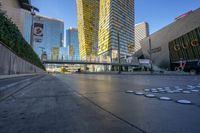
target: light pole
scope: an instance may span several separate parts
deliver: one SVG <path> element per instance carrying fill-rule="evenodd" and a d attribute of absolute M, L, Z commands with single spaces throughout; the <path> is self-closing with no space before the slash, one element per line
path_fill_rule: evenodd
<path fill-rule="evenodd" d="M 149 35 L 149 47 L 150 61 L 150 70 L 152 74 L 153 71 L 152 58 L 152 50 L 151 37 Z"/>
<path fill-rule="evenodd" d="M 120 53 L 120 42 L 119 33 L 119 29 L 117 34 L 118 44 L 118 63 L 119 65 L 118 70 L 119 68 L 118 73 L 119 74 L 121 74 L 121 66 Z"/>
<path fill-rule="evenodd" d="M 31 14 L 32 18 L 31 27 L 30 40 L 30 44 L 32 48 L 33 46 L 33 39 L 34 33 L 33 35 L 34 29 L 34 16 L 36 15 L 33 9 L 31 9 Z"/>
<path fill-rule="evenodd" d="M 23 3 L 23 5 L 31 10 L 31 14 L 32 18 L 31 27 L 30 40 L 30 44 L 32 48 L 33 46 L 33 39 L 34 33 L 33 35 L 34 29 L 34 17 L 36 14 L 35 10 L 36 11 L 39 12 L 39 9 L 31 5 Z"/>
<path fill-rule="evenodd" d="M 44 52 L 45 48 L 43 47 L 38 47 L 40 48 L 42 52 L 41 57 L 42 62 L 43 60 L 43 58 L 45 51 Z"/>

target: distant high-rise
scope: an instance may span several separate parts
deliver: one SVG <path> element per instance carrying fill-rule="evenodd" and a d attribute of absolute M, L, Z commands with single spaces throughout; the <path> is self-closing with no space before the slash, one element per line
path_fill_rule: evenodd
<path fill-rule="evenodd" d="M 59 52 L 59 59 L 62 60 L 68 60 L 68 52 L 66 51 L 68 51 L 67 47 L 60 47 Z"/>
<path fill-rule="evenodd" d="M 97 54 L 98 42 L 98 33 L 99 15 L 99 0 L 76 0 L 77 4 L 77 8 L 78 24 L 78 28 L 80 52 L 80 59 L 83 60 L 88 60 L 95 59 Z"/>
<path fill-rule="evenodd" d="M 68 58 L 70 60 L 80 60 L 79 47 L 78 34 L 78 30 L 75 28 L 69 28 L 71 29 L 67 29 L 66 34 L 66 43 Z"/>
<path fill-rule="evenodd" d="M 134 51 L 134 28 L 135 24 L 134 17 L 134 0 L 100 0 L 99 27 L 99 31 L 98 36 L 99 40 L 98 53 L 99 56 L 101 61 L 110 61 L 114 62 L 118 61 L 118 42 L 119 40 L 120 50 L 120 55 L 124 57 L 124 56 L 129 55 Z"/>
<path fill-rule="evenodd" d="M 41 58 L 44 53 L 46 54 L 48 60 L 60 60 L 60 47 L 63 47 L 64 29 L 64 23 L 62 20 L 58 20 L 53 18 L 49 18 L 44 16 L 37 15 L 33 17 L 34 21 L 34 29 L 33 34 L 34 32 L 33 42 L 33 46 L 32 46 L 34 50 L 38 55 Z M 22 16 L 24 24 L 24 30 L 23 35 L 26 41 L 30 43 L 31 26 L 32 22 L 32 18 L 30 12 L 24 11 L 22 12 Z"/>
<path fill-rule="evenodd" d="M 141 22 L 143 23 L 136 24 L 135 27 L 135 52 L 139 50 L 140 49 L 141 49 L 140 41 L 145 38 L 149 36 L 149 26 L 147 22 Z"/>

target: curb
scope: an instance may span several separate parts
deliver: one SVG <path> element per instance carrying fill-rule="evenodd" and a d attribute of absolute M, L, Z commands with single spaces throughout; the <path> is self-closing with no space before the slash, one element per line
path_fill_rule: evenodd
<path fill-rule="evenodd" d="M 10 75 L 0 75 L 0 80 L 10 79 L 15 78 L 22 77 L 31 76 L 35 76 L 40 74 L 35 74 L 37 73 L 33 74 L 24 74 Z"/>
<path fill-rule="evenodd" d="M 122 72 L 121 74 L 115 73 L 94 73 L 90 72 L 92 73 L 87 72 L 89 73 L 83 72 L 85 73 L 72 73 L 75 74 L 86 74 L 91 75 L 89 74 L 93 75 L 92 74 L 96 75 L 94 74 L 99 75 L 106 75 L 104 74 L 109 75 L 145 75 L 160 76 L 197 76 L 199 75 L 194 75 L 187 73 L 177 73 L 179 74 L 175 73 L 162 73 L 164 74 L 160 73 L 151 73 L 153 74 L 149 73 L 124 73 Z"/>

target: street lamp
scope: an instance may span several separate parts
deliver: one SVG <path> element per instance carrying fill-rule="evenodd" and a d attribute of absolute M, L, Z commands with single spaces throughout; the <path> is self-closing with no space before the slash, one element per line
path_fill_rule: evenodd
<path fill-rule="evenodd" d="M 119 67 L 118 74 L 121 74 L 121 61 L 120 57 L 121 59 L 120 48 L 120 35 L 121 29 L 124 27 L 120 26 L 117 28 L 119 28 L 117 33 L 118 45 L 118 61 Z"/>
<path fill-rule="evenodd" d="M 152 58 L 152 50 L 151 37 L 149 35 L 149 47 L 150 61 L 150 70 L 152 74 L 153 71 Z"/>
<path fill-rule="evenodd" d="M 38 47 L 40 48 L 42 52 L 41 57 L 42 62 L 43 60 L 43 56 L 44 58 L 45 50 L 44 52 L 45 48 L 43 47 Z"/>
<path fill-rule="evenodd" d="M 119 65 L 118 70 L 119 68 L 118 73 L 119 74 L 121 74 L 121 67 L 120 63 L 121 65 L 120 54 L 120 43 L 119 32 L 120 32 L 119 29 L 117 34 L 118 42 L 118 61 Z"/>
<path fill-rule="evenodd" d="M 31 10 L 32 21 L 31 25 L 31 29 L 30 40 L 30 44 L 32 48 L 33 46 L 33 38 L 34 24 L 34 17 L 36 14 L 35 10 L 36 11 L 39 12 L 39 9 L 29 4 L 27 4 L 23 3 L 23 5 Z"/>

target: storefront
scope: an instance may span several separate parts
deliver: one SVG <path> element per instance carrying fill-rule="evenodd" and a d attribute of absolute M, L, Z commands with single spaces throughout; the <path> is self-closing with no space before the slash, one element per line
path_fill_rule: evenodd
<path fill-rule="evenodd" d="M 185 71 L 196 70 L 200 70 L 200 27 L 197 28 L 180 37 L 170 42 L 169 43 L 169 52 L 171 65 L 171 69 L 176 70 L 176 69 L 180 69 L 181 67 L 185 67 L 183 68 Z"/>

